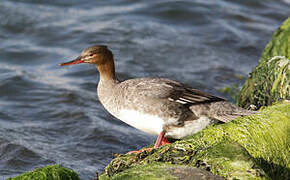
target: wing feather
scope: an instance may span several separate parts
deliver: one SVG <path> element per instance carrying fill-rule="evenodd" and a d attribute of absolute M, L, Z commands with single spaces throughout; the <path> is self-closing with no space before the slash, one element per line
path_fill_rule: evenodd
<path fill-rule="evenodd" d="M 186 105 L 193 105 L 197 104 L 214 102 L 221 101 L 225 101 L 225 99 L 215 96 L 209 94 L 193 88 L 187 86 L 178 82 L 167 79 L 159 78 L 151 78 L 153 79 L 147 78 L 149 79 L 140 79 L 138 83 L 136 84 L 135 85 L 135 91 L 138 91 L 139 96 L 145 96 L 153 98 L 158 98 L 162 99 L 167 98 L 168 100 L 177 102 Z"/>

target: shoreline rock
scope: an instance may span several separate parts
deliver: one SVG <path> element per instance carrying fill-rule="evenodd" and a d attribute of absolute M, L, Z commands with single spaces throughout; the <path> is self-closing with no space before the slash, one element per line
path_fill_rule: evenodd
<path fill-rule="evenodd" d="M 284 103 L 278 104 L 265 108 L 258 114 L 244 117 L 240 117 L 230 123 L 210 126 L 204 130 L 185 139 L 149 152 L 146 151 L 138 154 L 130 154 L 120 155 L 112 160 L 110 164 L 105 169 L 99 179 L 116 179 L 128 177 L 133 178 L 133 177 L 144 178 L 148 176 L 146 169 L 142 174 L 142 167 L 154 167 L 160 170 L 162 166 L 172 167 L 173 169 L 177 165 L 184 165 L 192 168 L 194 167 L 203 169 L 208 171 L 215 175 L 221 176 L 227 179 L 246 179 L 250 178 L 257 179 L 264 179 L 275 178 L 286 179 L 289 177 L 290 163 L 288 157 L 290 157 L 289 148 L 289 142 L 287 142 L 287 134 L 290 128 L 290 115 L 289 111 L 290 105 L 289 101 Z M 151 171 L 151 176 L 155 178 L 165 178 L 169 176 L 172 178 L 178 178 L 168 172 L 160 176 L 160 172 Z"/>
<path fill-rule="evenodd" d="M 290 17 L 283 22 L 283 23 L 275 32 L 272 36 L 271 40 L 266 46 L 261 56 L 258 64 L 250 74 L 240 91 L 237 99 L 237 103 L 240 107 L 247 108 L 251 105 L 255 105 L 258 109 L 262 106 L 268 106 L 277 101 L 281 100 L 286 99 L 290 100 L 290 35 Z"/>
<path fill-rule="evenodd" d="M 59 165 L 47 165 L 47 166 L 39 168 L 37 168 L 22 174 L 18 176 L 6 179 L 7 180 L 50 180 L 80 180 L 78 174 L 72 170 L 61 166 Z"/>

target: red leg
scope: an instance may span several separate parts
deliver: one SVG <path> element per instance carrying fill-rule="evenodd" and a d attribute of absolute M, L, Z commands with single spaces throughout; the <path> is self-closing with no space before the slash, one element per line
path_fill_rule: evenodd
<path fill-rule="evenodd" d="M 158 136 L 154 146 L 154 148 L 159 148 L 164 139 L 165 132 L 163 130 Z"/>

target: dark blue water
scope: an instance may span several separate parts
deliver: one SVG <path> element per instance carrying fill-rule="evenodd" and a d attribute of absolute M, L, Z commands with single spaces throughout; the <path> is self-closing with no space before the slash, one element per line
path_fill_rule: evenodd
<path fill-rule="evenodd" d="M 80 65 L 64 68 L 58 67 L 58 63 L 69 60 L 77 56 L 83 48 L 95 44 L 107 44 L 115 55 L 117 72 L 120 79 L 135 77 L 152 76 L 166 77 L 183 82 L 197 88 L 221 96 L 218 90 L 226 86 L 244 83 L 238 77 L 247 75 L 256 64 L 263 49 L 274 31 L 290 14 L 290 0 L 248 0 L 232 1 L 220 0 L 214 1 L 204 0 L 184 1 L 126 0 L 122 1 L 64 0 L 60 1 L 18 0 L 2 0 L 0 6 L 0 179 L 17 175 L 37 167 L 57 163 L 77 171 L 82 179 L 93 178 L 96 171 L 100 172 L 112 158 L 114 153 L 124 153 L 152 143 L 155 138 L 128 126 L 108 114 L 97 100 L 96 85 L 99 78 L 94 66 Z"/>

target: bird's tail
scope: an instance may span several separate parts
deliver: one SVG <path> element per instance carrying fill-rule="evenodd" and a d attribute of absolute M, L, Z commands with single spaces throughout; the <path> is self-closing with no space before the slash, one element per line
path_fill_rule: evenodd
<path fill-rule="evenodd" d="M 215 107 L 219 106 L 218 110 L 213 112 L 213 114 L 212 112 L 213 118 L 217 119 L 223 122 L 227 122 L 231 121 L 236 118 L 242 116 L 246 116 L 254 114 L 258 113 L 256 112 L 258 111 L 253 111 L 244 109 L 240 107 L 238 107 L 228 102 L 218 102 L 216 103 L 212 103 L 212 108 L 217 108 Z"/>
<path fill-rule="evenodd" d="M 257 113 L 257 111 L 253 111 L 244 109 L 236 106 L 226 101 L 220 101 L 218 102 L 214 102 L 207 104 L 202 105 L 204 106 L 192 106 L 190 107 L 191 111 L 195 113 L 197 116 L 201 116 L 204 115 L 223 122 L 229 122 L 238 117 L 243 116 L 251 115 Z"/>

